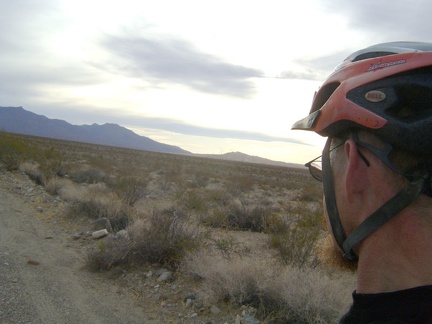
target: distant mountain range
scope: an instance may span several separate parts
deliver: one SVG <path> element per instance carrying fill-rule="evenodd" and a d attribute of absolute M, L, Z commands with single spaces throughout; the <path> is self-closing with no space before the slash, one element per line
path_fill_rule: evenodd
<path fill-rule="evenodd" d="M 225 160 L 250 163 L 263 164 L 278 166 L 290 167 L 299 168 L 304 168 L 303 165 L 272 160 L 264 158 L 257 156 L 253 156 L 249 155 L 239 152 L 231 152 L 219 155 L 215 154 L 199 154 L 199 156 L 204 157 Z"/>
<path fill-rule="evenodd" d="M 51 138 L 74 141 L 95 144 L 159 152 L 181 154 L 193 154 L 179 147 L 165 144 L 155 141 L 147 137 L 138 135 L 130 130 L 115 124 L 106 124 L 100 125 L 96 124 L 88 125 L 72 125 L 63 120 L 53 119 L 27 111 L 21 107 L 0 107 L 0 130 L 9 132 L 42 137 Z"/>
<path fill-rule="evenodd" d="M 56 119 L 50 119 L 45 116 L 36 114 L 26 110 L 21 107 L 0 107 L 0 130 L 20 134 L 73 141 L 94 144 L 166 153 L 193 155 L 192 153 L 179 147 L 166 144 L 155 141 L 147 137 L 139 135 L 128 129 L 118 125 L 109 123 L 101 125 L 97 124 L 87 125 L 73 125 L 65 121 Z M 196 156 L 243 162 L 284 166 L 293 167 L 301 167 L 301 165 L 275 161 L 238 152 L 231 152 L 220 155 L 214 155 L 193 154 Z"/>

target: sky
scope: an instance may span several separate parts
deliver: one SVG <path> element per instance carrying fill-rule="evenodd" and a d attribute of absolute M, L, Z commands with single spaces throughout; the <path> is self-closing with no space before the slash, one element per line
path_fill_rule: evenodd
<path fill-rule="evenodd" d="M 368 0 L 356 1 L 334 0 L 305 0 L 299 1 L 277 0 L 151 0 L 0 0 L 0 106 L 20 106 L 29 111 L 74 124 L 115 123 L 160 142 L 178 146 L 193 153 L 206 154 L 222 154 L 235 151 L 279 161 L 304 163 L 320 154 L 325 139 L 314 133 L 291 130 L 292 124 L 308 114 L 314 93 L 335 67 L 352 52 L 377 43 L 402 40 L 432 42 L 432 1 Z"/>

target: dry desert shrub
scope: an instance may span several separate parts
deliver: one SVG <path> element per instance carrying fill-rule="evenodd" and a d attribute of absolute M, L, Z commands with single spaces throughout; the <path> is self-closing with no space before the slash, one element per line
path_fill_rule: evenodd
<path fill-rule="evenodd" d="M 37 184 L 40 185 L 44 185 L 45 183 L 44 176 L 38 165 L 38 164 L 27 161 L 20 164 L 19 169 L 25 173 L 29 178 Z"/>
<path fill-rule="evenodd" d="M 52 186 L 54 187 L 53 190 L 57 190 L 60 197 L 64 200 L 71 203 L 78 201 L 82 199 L 88 195 L 88 187 L 77 184 L 70 179 L 66 178 L 56 179 L 54 177 Z M 51 186 L 49 181 L 47 185 Z"/>
<path fill-rule="evenodd" d="M 148 194 L 148 190 L 147 189 L 149 181 L 140 177 L 137 175 L 134 176 L 130 175 L 119 176 L 117 180 L 111 179 L 108 183 L 109 187 L 129 206 L 134 206 L 136 202 L 137 202 Z"/>
<path fill-rule="evenodd" d="M 103 241 L 100 241 L 99 245 L 94 249 L 90 250 L 87 256 L 86 268 L 90 271 L 95 272 L 103 271 L 108 270 L 114 266 L 123 265 L 128 263 L 128 258 L 130 253 L 134 246 L 134 243 L 129 240 L 122 238 L 109 237 Z"/>
<path fill-rule="evenodd" d="M 39 149 L 39 153 L 36 159 L 39 163 L 39 167 L 46 181 L 52 177 L 57 176 L 61 177 L 65 175 L 65 167 L 63 159 L 62 153 L 56 149 L 52 147 L 47 147 L 49 148 Z"/>
<path fill-rule="evenodd" d="M 317 241 L 322 233 L 322 218 L 323 212 L 320 205 L 300 202 L 290 209 L 290 218 L 284 218 L 280 216 L 275 216 L 270 219 L 267 225 L 267 231 L 269 234 L 269 246 L 276 250 L 280 261 L 284 264 L 302 268 L 309 264 L 316 263 L 315 253 L 314 249 Z"/>
<path fill-rule="evenodd" d="M 248 204 L 240 200 L 235 200 L 231 198 L 230 202 L 226 199 L 223 203 L 217 203 L 213 205 L 210 204 L 211 208 L 207 208 L 205 212 L 201 213 L 198 218 L 200 223 L 213 228 L 224 228 L 242 231 L 263 232 L 266 227 L 267 220 L 274 212 L 271 206 L 264 206 L 260 204 Z M 210 200 L 204 200 L 209 206 L 209 201 Z"/>
<path fill-rule="evenodd" d="M 108 239 L 106 243 L 102 243 L 97 250 L 92 251 L 89 255 L 87 265 L 90 269 L 97 270 L 106 270 L 115 265 L 148 264 L 157 263 L 169 266 L 175 269 L 181 264 L 186 253 L 191 252 L 198 248 L 202 240 L 202 235 L 196 228 L 192 228 L 184 219 L 179 217 L 172 213 L 154 211 L 145 219 L 141 219 L 137 220 L 127 228 L 128 238 Z"/>
<path fill-rule="evenodd" d="M 183 187 L 178 189 L 175 196 L 176 198 L 176 202 L 181 209 L 198 214 L 202 218 L 207 218 L 209 213 L 210 215 L 214 209 L 221 209 L 227 206 L 232 203 L 233 199 L 226 190 L 220 189 L 217 187 L 216 189 L 204 188 L 193 188 Z"/>
<path fill-rule="evenodd" d="M 11 134 L 7 133 L 3 131 L 0 131 L 0 162 L 2 167 L 9 171 L 13 171 L 18 169 L 20 165 L 24 160 L 28 159 L 30 153 L 34 151 L 28 143 L 28 142 Z"/>
<path fill-rule="evenodd" d="M 78 183 L 85 183 L 90 184 L 106 182 L 109 178 L 107 174 L 103 171 L 97 167 L 85 165 L 81 165 L 75 164 L 68 172 L 69 177 L 75 182 Z"/>
<path fill-rule="evenodd" d="M 110 220 L 112 227 L 115 232 L 127 227 L 132 216 L 132 210 L 113 193 L 106 189 L 105 185 L 98 184 L 86 187 L 80 192 L 74 192 L 79 195 L 76 199 L 69 197 L 67 210 L 67 214 L 70 217 L 83 217 L 92 219 L 107 218 Z"/>
<path fill-rule="evenodd" d="M 188 255 L 183 264 L 182 270 L 196 278 L 201 278 L 204 289 L 208 294 L 207 298 L 209 303 L 224 302 L 237 306 L 242 305 L 251 304 L 259 291 L 259 283 L 261 279 L 266 280 L 263 276 L 265 269 L 263 265 L 250 259 L 242 258 L 234 260 L 207 254 L 204 250 L 197 253 Z M 267 269 L 271 270 L 271 266 Z"/>
<path fill-rule="evenodd" d="M 223 302 L 234 306 L 245 305 L 254 307 L 257 311 L 257 317 L 264 323 L 335 323 L 346 310 L 350 301 L 350 295 L 354 285 L 354 277 L 348 274 L 342 273 L 338 276 L 333 277 L 324 272 L 313 269 L 301 269 L 289 267 L 277 267 L 270 264 L 258 263 L 257 260 L 243 258 L 235 261 L 222 259 L 216 260 L 214 256 L 210 256 L 204 253 L 192 254 L 185 259 L 183 270 L 201 279 L 202 285 L 207 293 L 206 297 L 209 303 Z"/>
<path fill-rule="evenodd" d="M 176 199 L 179 205 L 183 209 L 189 211 L 193 211 L 199 213 L 207 210 L 209 202 L 205 189 L 199 188 L 183 188 L 178 191 L 176 195 Z"/>
<path fill-rule="evenodd" d="M 46 182 L 45 186 L 45 190 L 50 194 L 53 196 L 62 196 L 62 193 L 66 193 L 67 192 L 67 188 L 73 186 L 73 184 L 71 180 L 64 178 L 56 177 L 52 177 Z"/>
<path fill-rule="evenodd" d="M 226 207 L 216 207 L 204 213 L 201 213 L 198 218 L 198 221 L 202 224 L 211 228 L 228 228 L 228 223 L 227 219 L 229 214 Z"/>
<path fill-rule="evenodd" d="M 128 228 L 129 237 L 134 243 L 134 252 L 135 258 L 143 262 L 150 263 L 160 263 L 172 266 L 177 269 L 187 252 L 191 252 L 199 247 L 202 241 L 203 237 L 198 228 L 190 225 L 184 217 L 180 217 L 177 212 L 168 210 L 164 211 L 153 210 L 150 214 L 148 214 L 145 220 L 137 221 Z"/>
<path fill-rule="evenodd" d="M 230 183 L 226 186 L 228 186 L 228 190 L 234 195 L 238 195 L 245 192 L 252 190 L 253 186 L 257 183 L 256 182 L 248 173 L 244 174 L 236 173 L 236 174 L 232 176 L 227 178 L 228 182 Z"/>
<path fill-rule="evenodd" d="M 264 294 L 269 300 L 273 300 L 280 308 L 269 313 L 267 317 L 275 323 L 337 323 L 340 318 L 348 309 L 351 299 L 351 294 L 355 285 L 355 280 L 353 274 L 341 272 L 334 276 L 330 276 L 328 273 L 314 269 L 302 269 L 286 267 L 276 280 L 271 281 L 267 281 L 267 286 L 263 287 Z"/>
<path fill-rule="evenodd" d="M 302 189 L 298 195 L 296 199 L 296 200 L 300 201 L 311 202 L 322 202 L 322 188 L 315 185 L 308 185 L 306 184 Z"/>
<path fill-rule="evenodd" d="M 255 232 L 263 232 L 265 228 L 266 219 L 271 213 L 271 209 L 263 207 L 259 205 L 248 205 L 240 201 L 240 203 L 232 204 L 227 217 L 228 227 L 232 229 L 239 230 L 249 230 Z"/>

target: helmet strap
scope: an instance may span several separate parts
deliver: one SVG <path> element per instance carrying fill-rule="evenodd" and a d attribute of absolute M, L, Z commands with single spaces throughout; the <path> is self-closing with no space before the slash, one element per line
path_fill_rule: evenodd
<path fill-rule="evenodd" d="M 343 244 L 343 249 L 345 256 L 348 260 L 356 261 L 358 259 L 353 250 L 355 246 L 395 216 L 407 206 L 416 200 L 423 190 L 425 179 L 421 178 L 411 182 L 371 215 L 353 231 Z"/>
<path fill-rule="evenodd" d="M 334 184 L 333 175 L 332 169 L 330 161 L 330 154 L 331 138 L 329 137 L 327 141 L 323 150 L 322 159 L 323 183 L 324 197 L 326 205 L 327 213 L 329 220 L 332 232 L 336 242 L 341 249 L 343 249 L 343 244 L 346 239 L 346 235 L 341 222 L 338 211 L 337 206 L 334 188 Z"/>

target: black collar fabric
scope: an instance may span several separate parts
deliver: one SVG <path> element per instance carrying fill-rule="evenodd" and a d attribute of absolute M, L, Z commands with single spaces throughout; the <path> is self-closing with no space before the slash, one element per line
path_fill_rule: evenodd
<path fill-rule="evenodd" d="M 432 285 L 428 285 L 392 292 L 373 294 L 361 294 L 353 293 L 353 304 L 348 312 L 340 321 L 341 324 L 349 324 L 353 323 L 357 324 L 368 323 L 432 323 Z"/>

